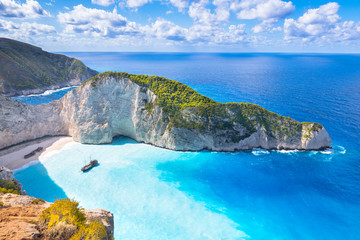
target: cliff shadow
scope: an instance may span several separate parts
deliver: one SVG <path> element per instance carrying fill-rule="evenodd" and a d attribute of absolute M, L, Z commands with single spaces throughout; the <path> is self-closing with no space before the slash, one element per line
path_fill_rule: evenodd
<path fill-rule="evenodd" d="M 113 137 L 111 145 L 119 145 L 134 144 L 138 144 L 140 143 L 131 138 L 123 135 L 118 135 Z"/>
<path fill-rule="evenodd" d="M 67 198 L 66 194 L 61 187 L 56 184 L 48 174 L 47 170 L 41 162 L 37 162 L 37 163 L 25 168 L 14 171 L 14 178 L 18 179 L 23 186 L 23 190 L 27 191 L 27 195 L 38 198 L 41 198 L 49 202 L 53 202 L 57 199 L 63 198 Z"/>

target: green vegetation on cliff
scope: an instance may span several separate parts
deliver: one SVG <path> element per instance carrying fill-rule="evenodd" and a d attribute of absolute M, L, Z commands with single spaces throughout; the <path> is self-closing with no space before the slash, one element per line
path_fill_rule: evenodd
<path fill-rule="evenodd" d="M 97 72 L 86 67 L 81 61 L 58 54 L 54 54 L 44 51 L 40 48 L 28 44 L 13 40 L 4 38 L 0 38 L 0 93 L 7 93 L 13 91 L 35 89 L 68 82 L 76 77 L 86 79 L 97 74 Z"/>
<path fill-rule="evenodd" d="M 156 94 L 158 98 L 158 102 L 155 103 L 158 104 L 172 117 L 181 109 L 188 106 L 195 106 L 200 105 L 215 104 L 216 102 L 211 99 L 200 94 L 191 88 L 177 81 L 172 80 L 157 76 L 139 75 L 131 74 L 123 72 L 105 72 L 86 80 L 91 81 L 92 86 L 96 86 L 99 80 L 105 77 L 124 78 L 128 78 L 133 82 L 144 88 L 144 90 L 149 89 Z M 146 107 L 150 113 L 154 104 L 149 102 Z"/>
<path fill-rule="evenodd" d="M 3 193 L 7 193 L 20 194 L 20 190 L 18 188 L 15 184 L 14 182 L 8 180 L 2 179 L 0 179 L 0 192 Z"/>
<path fill-rule="evenodd" d="M 284 117 L 269 111 L 255 104 L 247 103 L 218 103 L 211 99 L 198 93 L 191 88 L 177 81 L 172 80 L 157 76 L 139 75 L 131 74 L 123 72 L 104 72 L 87 80 L 94 87 L 101 83 L 100 80 L 109 77 L 113 77 L 117 79 L 126 78 L 137 84 L 146 90 L 149 89 L 157 96 L 156 102 L 152 102 L 146 103 L 144 110 L 151 114 L 155 105 L 160 105 L 166 114 L 165 120 L 169 121 L 169 128 L 173 127 L 201 131 L 208 130 L 213 132 L 220 131 L 229 136 L 233 142 L 237 142 L 248 137 L 255 132 L 259 125 L 263 128 L 268 135 L 279 139 L 283 139 L 302 134 L 301 131 L 305 127 L 309 132 L 322 130 L 322 125 L 317 123 L 299 122 L 288 117 Z M 241 130 L 243 126 L 246 130 Z"/>

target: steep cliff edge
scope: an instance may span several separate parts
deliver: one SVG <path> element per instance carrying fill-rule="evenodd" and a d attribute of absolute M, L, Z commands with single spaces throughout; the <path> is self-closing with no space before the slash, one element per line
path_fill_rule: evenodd
<path fill-rule="evenodd" d="M 0 108 L 0 120 L 4 119 L 6 113 L 9 119 L 5 124 L 1 120 L 0 125 L 1 136 L 0 149 L 20 141 L 20 139 L 29 140 L 30 134 L 41 135 L 70 135 L 78 142 L 91 144 L 110 143 L 113 137 L 119 135 L 128 136 L 139 142 L 143 142 L 174 150 L 191 150 L 195 151 L 205 149 L 217 151 L 224 151 L 245 150 L 259 147 L 267 149 L 291 149 L 310 150 L 331 147 L 331 139 L 323 126 L 317 123 L 301 123 L 292 119 L 278 115 L 256 105 L 247 103 L 219 103 L 199 94 L 184 84 L 161 77 L 112 72 L 106 72 L 91 78 L 78 88 L 71 91 L 58 101 L 33 107 L 8 99 L 0 98 L 0 103 L 7 100 L 9 106 Z M 23 120 L 17 123 L 12 122 L 19 118 Z M 13 108 L 22 110 L 12 111 Z M 21 107 L 12 107 L 17 104 Z"/>
<path fill-rule="evenodd" d="M 35 106 L 29 105 L 0 94 L 0 149 L 9 146 L 26 141 L 31 140 L 45 136 L 66 135 L 68 134 L 67 130 L 62 122 L 60 118 L 60 109 L 55 101 L 48 104 L 43 104 Z"/>
<path fill-rule="evenodd" d="M 17 41 L 5 38 L 0 38 L 0 94 L 5 94 L 9 96 L 18 95 L 24 95 L 43 92 L 50 89 L 56 89 L 70 86 L 79 85 L 87 79 L 97 74 L 97 72 L 85 66 L 81 61 L 58 54 L 53 54 L 42 50 L 41 48 Z"/>

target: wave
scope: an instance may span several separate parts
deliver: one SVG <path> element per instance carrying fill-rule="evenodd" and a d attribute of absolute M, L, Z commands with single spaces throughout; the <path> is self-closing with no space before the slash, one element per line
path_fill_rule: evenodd
<path fill-rule="evenodd" d="M 336 146 L 339 151 L 337 151 L 341 154 L 346 154 L 347 151 L 346 150 L 343 146 L 337 145 L 339 146 Z"/>
<path fill-rule="evenodd" d="M 275 150 L 276 152 L 286 154 L 292 154 L 300 152 L 299 150 Z"/>
<path fill-rule="evenodd" d="M 331 149 L 327 149 L 323 151 L 320 151 L 321 154 L 329 154 L 327 155 L 332 154 L 336 155 L 339 154 L 346 154 L 346 150 L 343 146 L 337 145 L 335 146 Z"/>
<path fill-rule="evenodd" d="M 30 97 L 34 97 L 45 96 L 50 95 L 54 93 L 70 89 L 78 87 L 76 86 L 72 86 L 70 87 L 66 87 L 53 90 L 46 90 L 44 93 L 38 94 L 22 95 L 16 96 L 20 98 Z"/>
<path fill-rule="evenodd" d="M 256 156 L 264 155 L 269 154 L 271 153 L 267 150 L 261 149 L 253 149 L 252 151 L 252 155 L 253 154 Z"/>
<path fill-rule="evenodd" d="M 331 149 L 327 149 L 329 150 L 320 151 L 321 154 L 332 154 L 335 152 Z"/>

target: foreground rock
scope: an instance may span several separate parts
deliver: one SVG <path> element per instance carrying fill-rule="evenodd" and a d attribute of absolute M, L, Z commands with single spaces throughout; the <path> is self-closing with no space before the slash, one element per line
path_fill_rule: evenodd
<path fill-rule="evenodd" d="M 27 196 L 12 194 L 9 193 L 5 194 L 0 194 L 0 201 L 4 204 L 0 209 L 0 239 L 11 239 L 15 240 L 26 239 L 38 239 L 42 236 L 37 227 L 36 221 L 37 222 L 41 213 L 50 204 L 41 202 L 38 204 L 33 203 L 35 198 Z"/>
<path fill-rule="evenodd" d="M 0 94 L 5 94 L 9 96 L 20 95 L 24 95 L 42 93 L 47 90 L 79 85 L 88 78 L 97 74 L 97 72 L 87 67 L 80 61 L 76 59 L 67 57 L 63 55 L 49 53 L 35 46 L 6 38 L 0 38 Z"/>
<path fill-rule="evenodd" d="M 22 240 L 25 239 L 46 239 L 39 225 L 39 219 L 42 212 L 52 204 L 32 197 L 7 193 L 8 194 L 0 194 L 0 200 L 3 204 L 0 208 L 0 239 Z M 112 239 L 114 228 L 113 215 L 108 211 L 101 209 L 96 209 L 92 210 L 85 210 L 84 212 L 88 220 L 98 220 L 103 223 L 107 231 L 108 235 L 105 239 Z"/>
<path fill-rule="evenodd" d="M 317 123 L 301 123 L 292 119 L 270 112 L 265 109 L 253 104 L 235 103 L 221 104 L 201 95 L 181 83 L 158 77 L 139 76 L 122 73 L 107 72 L 90 79 L 80 87 L 71 91 L 58 101 L 36 106 L 30 106 L 5 97 L 0 97 L 0 149 L 13 144 L 47 135 L 71 135 L 74 140 L 82 143 L 93 144 L 110 143 L 115 135 L 124 135 L 139 141 L 174 150 L 191 150 L 195 151 L 205 149 L 217 151 L 224 151 L 245 150 L 253 148 L 315 150 L 331 147 L 331 139 L 324 127 Z"/>
<path fill-rule="evenodd" d="M 26 192 L 22 191 L 23 195 L 8 193 L 3 193 L 0 191 L 0 239 L 22 240 L 27 239 L 49 239 L 47 229 L 45 229 L 40 220 L 40 216 L 44 210 L 53 204 L 40 199 L 38 199 L 26 195 Z M 113 239 L 114 229 L 114 222 L 112 213 L 103 209 L 86 209 L 82 211 L 86 218 L 85 221 L 90 222 L 98 221 L 105 227 L 106 235 L 102 240 L 109 240 Z M 15 184 L 20 192 L 22 185 L 13 176 L 13 172 L 4 167 L 0 167 L 0 185 L 5 181 L 9 181 Z M 66 231 L 56 226 L 49 231 L 58 233 L 56 237 L 50 237 L 51 240 L 59 239 L 64 240 L 70 238 L 62 238 L 58 235 L 66 236 Z M 76 227 L 72 225 L 66 225 L 73 229 L 73 234 L 76 233 Z M 2 192 L 9 189 L 1 188 Z M 64 226 L 62 222 L 59 226 Z M 8 184 L 6 186 L 14 186 Z"/>

